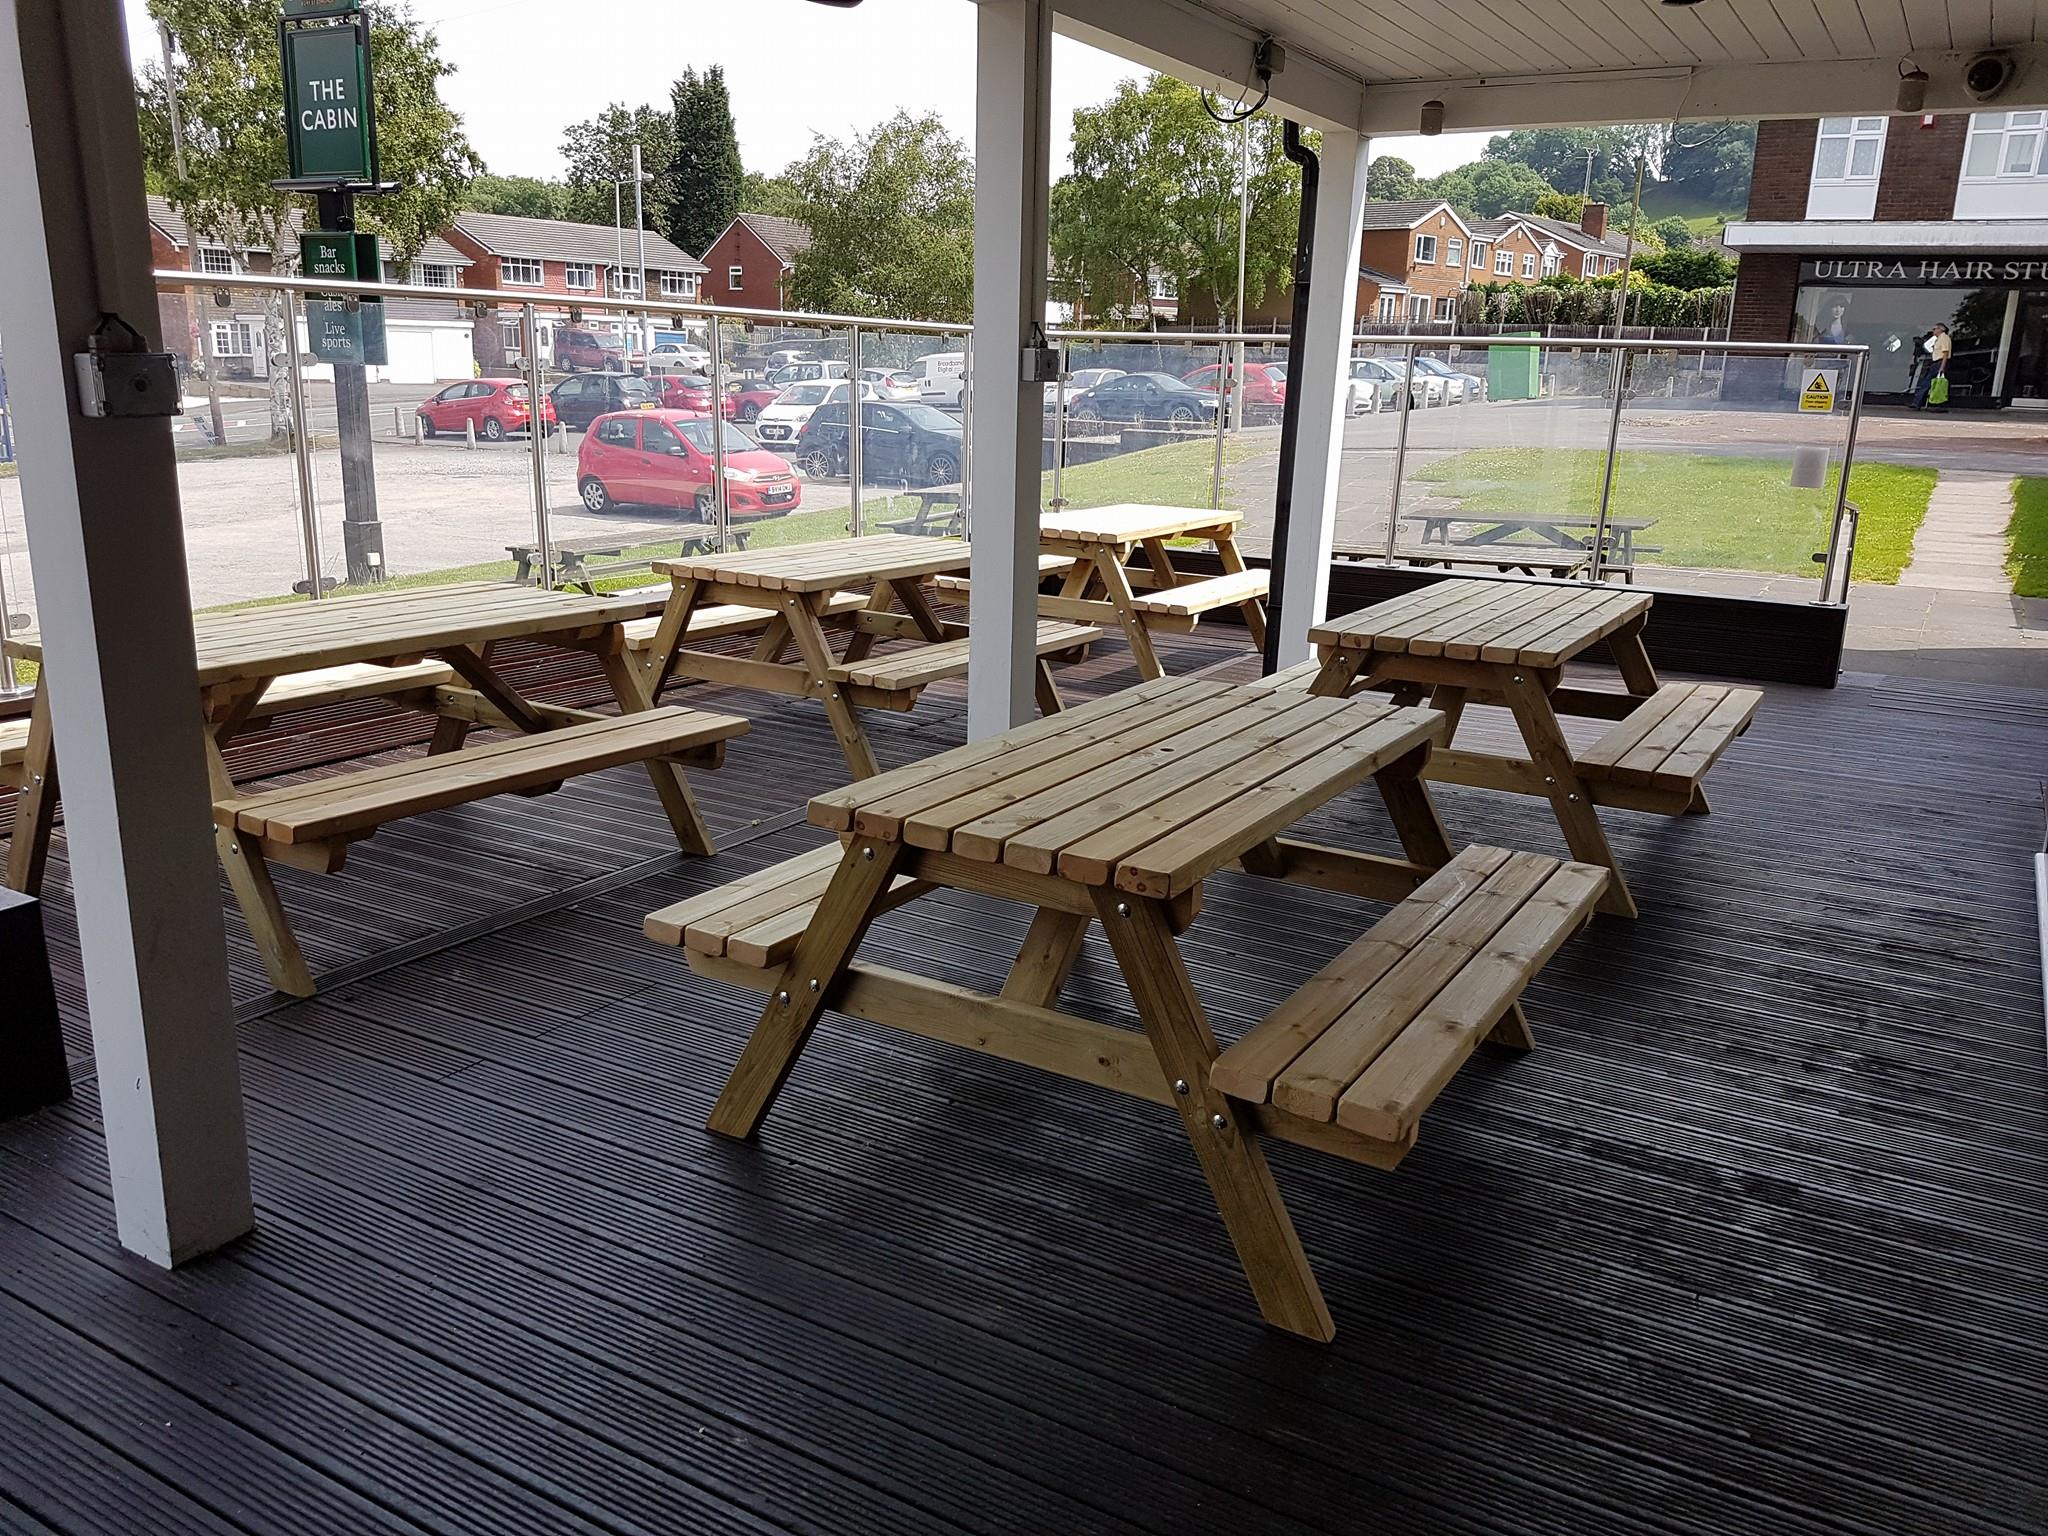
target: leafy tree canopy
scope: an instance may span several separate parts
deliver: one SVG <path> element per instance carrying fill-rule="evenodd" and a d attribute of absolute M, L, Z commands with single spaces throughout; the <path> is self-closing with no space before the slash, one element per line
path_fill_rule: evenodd
<path fill-rule="evenodd" d="M 614 181 L 621 181 L 619 211 L 626 226 L 632 228 L 634 187 L 631 182 L 634 143 L 642 149 L 642 174 L 656 179 L 643 188 L 643 224 L 658 229 L 656 188 L 675 157 L 675 134 L 671 113 L 651 106 L 630 107 L 614 102 L 594 118 L 566 128 L 560 151 L 566 167 L 567 198 L 562 216 L 576 222 L 607 225 L 614 223 Z"/>
<path fill-rule="evenodd" d="M 701 75 L 688 68 L 672 87 L 672 132 L 675 149 L 658 186 L 664 234 L 684 250 L 700 255 L 742 209 L 745 176 L 722 66 L 713 65 Z"/>
<path fill-rule="evenodd" d="M 1054 187 L 1049 230 L 1055 266 L 1063 279 L 1080 284 L 1092 314 L 1150 313 L 1151 278 L 1156 274 L 1185 297 L 1199 289 L 1226 313 L 1236 298 L 1241 130 L 1210 118 L 1194 88 L 1166 76 L 1122 82 L 1109 102 L 1074 112 L 1073 170 Z M 1283 154 L 1281 123 L 1262 114 L 1246 125 L 1250 161 L 1244 299 L 1254 306 L 1288 283 L 1299 210 L 1299 171 Z"/>
<path fill-rule="evenodd" d="M 743 173 L 741 195 L 741 211 L 796 218 L 801 196 L 787 175 L 770 175 L 748 171 Z"/>
<path fill-rule="evenodd" d="M 472 180 L 465 194 L 463 207 L 471 211 L 547 219 L 564 219 L 567 215 L 568 189 L 564 183 L 530 176 L 502 176 L 483 173 Z"/>
<path fill-rule="evenodd" d="M 1536 199 L 1526 211 L 1539 216 L 1576 224 L 1582 218 L 1586 201 L 1582 194 L 1574 193 L 1549 192 Z"/>
<path fill-rule="evenodd" d="M 1592 128 L 1527 129 L 1493 136 L 1484 152 L 1485 158 L 1526 164 L 1559 190 L 1579 191 L 1586 183 L 1588 153 L 1593 154 L 1591 196 L 1616 207 L 1630 203 L 1638 155 L 1646 164 L 1646 188 L 1707 208 L 1736 212 L 1746 203 L 1755 136 L 1755 123 L 1623 124 Z"/>
<path fill-rule="evenodd" d="M 1667 249 L 1690 247 L 1696 242 L 1693 231 L 1684 218 L 1674 215 L 1657 220 L 1651 224 L 1651 231 Z"/>
<path fill-rule="evenodd" d="M 1512 161 L 1482 160 L 1453 169 L 1419 184 L 1418 195 L 1446 200 L 1465 217 L 1493 217 L 1508 211 L 1533 211 L 1533 204 L 1552 193 L 1549 184 L 1531 168 Z"/>
<path fill-rule="evenodd" d="M 1397 201 L 1421 196 L 1414 166 L 1398 156 L 1382 155 L 1372 159 L 1368 166 L 1366 188 L 1368 198 L 1375 201 Z"/>
<path fill-rule="evenodd" d="M 1668 248 L 1663 251 L 1637 257 L 1633 268 L 1659 284 L 1683 290 L 1723 287 L 1733 282 L 1736 274 L 1736 264 L 1715 251 L 1696 248 Z"/>
<path fill-rule="evenodd" d="M 948 131 L 935 113 L 916 118 L 903 111 L 848 143 L 818 135 L 807 155 L 784 173 L 795 198 L 790 214 L 810 228 L 813 245 L 797 257 L 788 290 L 792 308 L 940 320 L 968 320 L 972 311 L 973 194 L 972 161 L 966 145 Z"/>

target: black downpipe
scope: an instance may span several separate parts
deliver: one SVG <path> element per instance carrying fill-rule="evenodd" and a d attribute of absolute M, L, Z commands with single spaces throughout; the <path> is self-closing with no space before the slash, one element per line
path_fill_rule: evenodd
<path fill-rule="evenodd" d="M 1283 147 L 1287 157 L 1301 167 L 1302 195 L 1294 258 L 1292 311 L 1288 352 L 1289 383 L 1283 408 L 1269 574 L 1268 620 L 1262 668 L 1267 676 L 1276 671 L 1291 511 L 1292 475 L 1297 450 L 1301 404 L 1300 377 L 1294 356 L 1308 328 L 1311 259 L 1319 180 L 1319 157 L 1303 144 L 1300 125 L 1290 119 L 1283 124 Z"/>

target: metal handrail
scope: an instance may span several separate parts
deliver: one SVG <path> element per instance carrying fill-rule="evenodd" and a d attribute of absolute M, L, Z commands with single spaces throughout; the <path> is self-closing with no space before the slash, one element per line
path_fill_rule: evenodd
<path fill-rule="evenodd" d="M 1480 349 L 1502 347 L 1581 351 L 1595 350 L 1620 351 L 1738 352 L 1747 355 L 1803 356 L 1817 354 L 1868 357 L 1869 345 L 1842 343 L 1774 343 L 1721 340 L 1708 341 L 1655 338 L 1577 338 L 1354 333 L 1353 343 L 1395 347 Z M 1220 342 L 1285 344 L 1291 339 L 1288 332 L 1093 331 L 1052 328 L 1045 333 L 1052 341 L 1107 341 L 1215 345 Z"/>

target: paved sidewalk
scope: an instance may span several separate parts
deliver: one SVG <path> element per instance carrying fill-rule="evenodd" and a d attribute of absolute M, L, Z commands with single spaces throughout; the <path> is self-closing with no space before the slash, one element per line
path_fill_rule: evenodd
<path fill-rule="evenodd" d="M 1900 577 L 1900 586 L 2009 595 L 2012 585 L 2004 570 L 2006 550 L 2005 532 L 2012 513 L 2010 474 L 1944 468 L 1932 494 L 1927 515 L 1916 537 L 1911 561 Z"/>

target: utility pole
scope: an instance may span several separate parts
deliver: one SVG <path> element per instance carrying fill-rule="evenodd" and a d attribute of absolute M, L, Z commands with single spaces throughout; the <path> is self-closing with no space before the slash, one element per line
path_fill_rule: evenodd
<path fill-rule="evenodd" d="M 632 170 L 636 192 L 635 199 L 639 293 L 644 305 L 647 299 L 646 288 L 646 250 L 643 197 L 644 183 L 641 146 L 637 139 L 633 145 Z M 649 346 L 646 318 L 648 312 L 643 308 L 638 317 L 639 345 L 644 352 Z M 718 419 L 714 404 L 713 410 L 714 430 Z"/>
<path fill-rule="evenodd" d="M 1586 152 L 1586 167 L 1582 190 L 1582 202 L 1590 200 L 1591 186 L 1596 149 L 1589 147 Z"/>
<path fill-rule="evenodd" d="M 196 289 L 188 289 L 188 309 L 196 306 L 199 318 L 197 324 L 204 368 L 211 437 L 216 445 L 223 444 L 225 429 L 220 400 L 217 368 L 211 323 L 206 314 L 206 298 Z M 159 28 L 164 78 L 172 140 L 174 171 L 181 183 L 187 175 L 182 118 L 174 67 L 175 41 L 168 23 L 160 21 Z M 188 229 L 188 265 L 195 271 L 200 271 L 200 257 L 196 235 Z"/>
<path fill-rule="evenodd" d="M 1624 335 L 1630 298 L 1629 287 L 1639 214 L 1646 155 L 1639 150 L 1635 169 L 1634 190 L 1626 238 L 1624 262 L 1621 270 L 1617 312 L 1617 340 Z"/>

